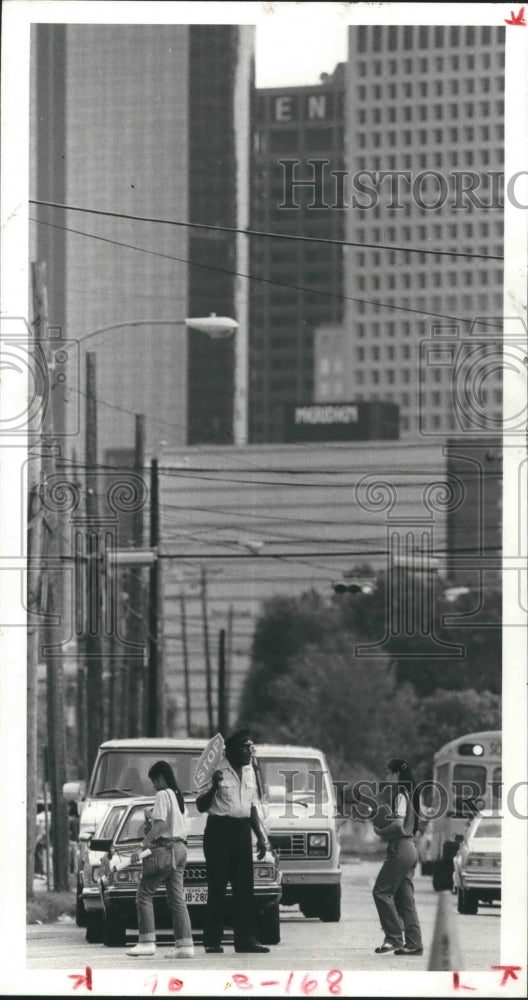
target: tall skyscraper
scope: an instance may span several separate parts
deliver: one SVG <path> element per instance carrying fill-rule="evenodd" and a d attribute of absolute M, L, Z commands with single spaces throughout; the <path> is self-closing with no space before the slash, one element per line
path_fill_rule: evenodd
<path fill-rule="evenodd" d="M 401 436 L 497 433 L 502 403 L 499 365 L 492 362 L 499 352 L 502 329 L 502 281 L 503 213 L 499 197 L 503 160 L 504 84 L 504 28 L 484 26 L 406 26 L 372 25 L 349 28 L 349 57 L 346 69 L 346 163 L 347 239 L 359 245 L 346 251 L 344 287 L 347 298 L 342 335 L 334 340 L 326 330 L 318 359 L 326 374 L 339 367 L 339 382 L 346 398 L 394 400 L 401 409 Z M 448 250 L 469 256 L 448 256 Z"/>
<path fill-rule="evenodd" d="M 32 257 L 47 262 L 49 325 L 61 329 L 65 338 L 80 342 L 81 361 L 86 349 L 96 352 L 100 455 L 108 448 L 132 446 L 135 413 L 146 414 L 146 449 L 156 451 L 163 442 L 181 445 L 189 441 L 232 441 L 234 339 L 212 342 L 205 334 L 185 330 L 184 317 L 244 312 L 246 287 L 237 287 L 237 244 L 234 236 L 214 230 L 189 228 L 189 223 L 235 227 L 248 197 L 249 114 L 253 71 L 253 28 L 235 25 L 114 25 L 40 24 L 33 29 L 33 90 L 32 169 L 34 198 L 109 213 L 105 216 L 34 205 Z M 85 386 L 72 375 L 65 403 L 65 422 L 72 429 L 82 422 Z M 241 323 L 240 340 L 245 338 L 248 326 Z"/>
<path fill-rule="evenodd" d="M 345 213 L 334 206 L 329 183 L 325 180 L 321 198 L 326 207 L 314 207 L 314 188 L 295 181 L 309 181 L 323 174 L 322 160 L 329 163 L 329 170 L 342 170 L 344 133 L 344 66 L 340 63 L 332 75 L 324 75 L 319 85 L 257 90 L 254 135 L 252 209 L 252 229 L 268 233 L 285 234 L 298 239 L 251 238 L 251 275 L 249 370 L 249 440 L 258 443 L 284 442 L 286 408 L 295 402 L 312 402 L 314 385 L 313 356 L 314 329 L 322 323 L 341 321 L 343 313 L 342 249 L 338 246 L 302 240 L 307 237 L 331 240 L 344 239 Z"/>

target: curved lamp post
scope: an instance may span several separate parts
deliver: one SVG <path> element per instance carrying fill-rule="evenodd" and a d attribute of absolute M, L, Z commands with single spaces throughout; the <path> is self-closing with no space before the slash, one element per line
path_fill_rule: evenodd
<path fill-rule="evenodd" d="M 204 332 L 213 338 L 226 337 L 238 328 L 238 322 L 228 317 L 219 317 L 213 313 L 206 317 L 159 320 L 146 319 L 125 321 L 119 322 L 95 329 L 79 338 L 81 342 L 97 335 L 115 330 L 148 325 L 153 326 L 184 326 Z"/>

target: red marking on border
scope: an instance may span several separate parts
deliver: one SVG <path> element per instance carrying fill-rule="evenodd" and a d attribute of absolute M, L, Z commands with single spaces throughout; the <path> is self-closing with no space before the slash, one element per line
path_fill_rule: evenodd
<path fill-rule="evenodd" d="M 522 7 L 516 16 L 513 10 L 510 13 L 510 19 L 504 19 L 506 24 L 511 25 L 526 26 L 527 24 L 524 14 L 525 10 L 525 7 Z"/>
<path fill-rule="evenodd" d="M 461 988 L 469 990 L 475 990 L 475 987 L 468 986 L 460 983 L 460 976 L 458 972 L 453 972 L 453 986 L 456 990 Z"/>
<path fill-rule="evenodd" d="M 519 979 L 515 972 L 521 971 L 522 967 L 514 965 L 495 965 L 490 968 L 499 971 L 503 971 L 503 976 L 500 985 L 503 987 L 510 977 L 514 980 Z"/>
<path fill-rule="evenodd" d="M 92 972 L 91 968 L 87 966 L 84 975 L 80 974 L 69 974 L 68 977 L 76 981 L 71 985 L 75 991 L 84 985 L 89 991 L 92 991 Z"/>

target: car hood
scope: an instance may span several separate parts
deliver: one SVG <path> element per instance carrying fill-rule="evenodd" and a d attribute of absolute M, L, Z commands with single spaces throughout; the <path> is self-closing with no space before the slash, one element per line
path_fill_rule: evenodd
<path fill-rule="evenodd" d="M 498 838 L 475 838 L 468 841 L 467 849 L 469 853 L 480 854 L 501 854 L 501 840 Z"/>

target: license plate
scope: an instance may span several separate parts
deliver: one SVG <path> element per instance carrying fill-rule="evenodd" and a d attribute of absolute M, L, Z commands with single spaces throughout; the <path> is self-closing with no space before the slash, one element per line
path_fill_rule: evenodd
<path fill-rule="evenodd" d="M 207 887 L 190 887 L 185 889 L 185 902 L 188 904 L 206 904 L 207 902 L 208 892 Z"/>

